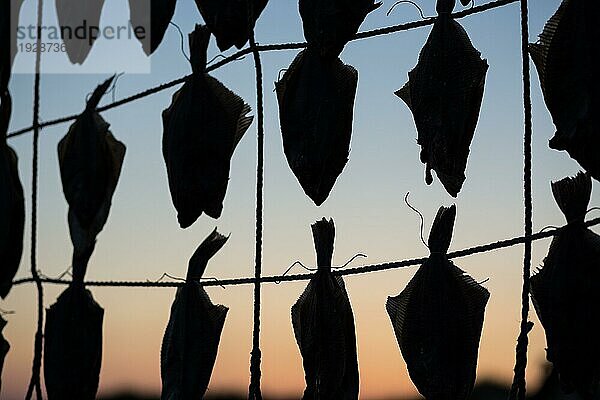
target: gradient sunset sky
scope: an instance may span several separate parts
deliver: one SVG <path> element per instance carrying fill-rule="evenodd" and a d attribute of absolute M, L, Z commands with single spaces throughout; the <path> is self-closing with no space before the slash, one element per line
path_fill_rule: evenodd
<path fill-rule="evenodd" d="M 350 160 L 325 204 L 318 208 L 305 196 L 289 168 L 283 154 L 274 84 L 280 70 L 288 67 L 298 51 L 264 53 L 266 133 L 264 275 L 281 274 L 295 259 L 314 266 L 315 260 L 310 224 L 322 217 L 334 217 L 337 232 L 334 262 L 338 266 L 358 252 L 368 254 L 368 264 L 428 255 L 420 241 L 418 217 L 402 203 L 404 195 L 410 191 L 412 203 L 426 215 L 425 237 L 439 206 L 456 203 L 458 211 L 451 251 L 522 234 L 522 146 L 523 126 L 519 9 L 518 3 L 459 20 L 490 65 L 481 114 L 470 155 L 466 183 L 457 200 L 448 196 L 437 179 L 426 187 L 412 115 L 394 91 L 403 86 L 430 31 L 430 27 L 349 43 L 340 58 L 360 71 Z M 174 88 L 104 114 L 115 136 L 127 145 L 127 153 L 108 222 L 100 236 L 86 276 L 93 280 L 155 280 L 165 273 L 185 277 L 188 259 L 201 241 L 216 227 L 231 238 L 210 263 L 205 275 L 223 278 L 253 275 L 256 143 L 256 123 L 249 129 L 235 153 L 222 217 L 218 221 L 204 216 L 188 231 L 179 229 L 169 194 L 161 148 L 162 112 L 170 103 Z M 94 298 L 105 308 L 103 361 L 100 393 L 109 393 L 124 389 L 153 393 L 160 392 L 159 351 L 175 289 L 92 288 Z M 356 321 L 362 398 L 400 397 L 415 394 L 384 307 L 387 296 L 398 294 L 416 271 L 415 267 L 345 278 Z M 491 293 L 480 349 L 478 378 L 510 382 L 514 361 L 514 346 L 519 328 L 522 246 L 454 261 L 478 281 L 483 281 Z M 264 284 L 262 324 L 263 394 L 300 396 L 305 385 L 301 360 L 293 335 L 289 311 L 307 283 Z M 56 278 L 70 265 L 71 247 L 67 224 L 67 205 L 61 189 L 56 146 L 69 127 L 61 125 L 43 130 L 40 142 L 39 265 L 45 275 Z M 246 391 L 249 381 L 249 355 L 251 344 L 252 287 L 207 288 L 214 302 L 230 307 L 209 391 Z M 550 192 L 550 182 L 576 173 L 580 167 L 565 154 L 548 149 L 547 142 L 555 131 L 543 101 L 537 75 L 532 67 L 534 127 L 534 230 L 565 223 Z M 36 318 L 34 285 L 15 287 L 0 308 L 17 312 L 8 318 L 5 335 L 12 347 L 5 363 L 1 399 L 23 399 L 30 374 Z M 42 121 L 82 111 L 87 93 L 116 70 L 101 74 L 49 74 L 42 76 Z M 124 75 L 118 82 L 117 99 L 189 73 L 190 67 L 180 50 L 180 35 L 171 26 L 160 49 L 151 58 L 152 73 Z M 303 41 L 303 33 L 296 0 L 271 0 L 255 28 L 260 44 Z M 212 73 L 256 109 L 252 57 L 247 57 Z M 31 124 L 32 74 L 16 74 L 11 81 L 14 107 L 11 131 Z M 110 57 L 139 59 L 144 55 L 138 41 L 119 46 L 100 39 L 85 63 L 100 65 Z M 361 30 L 397 24 L 421 18 L 411 5 L 401 5 L 387 18 L 385 14 L 395 1 L 387 0 L 381 8 L 368 16 Z M 536 388 L 545 359 L 545 339 L 534 312 L 535 327 L 531 335 L 528 375 L 530 388 Z M 31 135 L 22 136 L 9 142 L 20 156 L 19 168 L 27 197 L 31 192 Z M 559 5 L 560 0 L 530 0 L 532 42 Z M 193 0 L 179 0 L 174 20 L 186 34 L 202 21 Z M 129 13 L 126 0 L 106 1 L 102 23 L 127 24 Z M 550 240 L 534 243 L 534 267 L 541 265 Z M 44 302 L 48 308 L 65 287 L 46 286 Z M 45 24 L 56 24 L 54 1 L 45 1 Z M 18 278 L 29 276 L 28 238 Z M 435 13 L 435 0 L 417 0 L 427 16 Z M 33 15 L 37 0 L 26 0 L 22 13 Z M 27 70 L 21 55 L 17 57 L 16 70 Z M 212 40 L 208 58 L 220 53 Z M 590 205 L 599 205 L 597 192 Z M 25 236 L 29 238 L 29 219 Z"/>

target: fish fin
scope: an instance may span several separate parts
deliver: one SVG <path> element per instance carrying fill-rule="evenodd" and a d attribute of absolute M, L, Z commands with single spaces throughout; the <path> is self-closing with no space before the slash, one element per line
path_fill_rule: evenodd
<path fill-rule="evenodd" d="M 559 207 L 569 223 L 574 222 L 583 222 L 591 196 L 592 186 L 590 175 L 580 171 L 575 177 L 568 177 L 556 182 L 552 182 L 551 186 L 553 195 Z"/>
<path fill-rule="evenodd" d="M 456 213 L 456 206 L 452 205 L 451 207 L 440 207 L 433 223 L 428 241 L 429 248 L 432 253 L 447 253 L 452 237 Z"/>
<path fill-rule="evenodd" d="M 328 219 L 323 218 L 311 225 L 312 233 L 317 256 L 317 264 L 318 268 L 330 269 L 331 268 L 335 236 L 335 227 L 333 219 Z"/>
<path fill-rule="evenodd" d="M 113 76 L 109 78 L 101 84 L 97 86 L 97 87 L 92 94 L 87 102 L 86 110 L 94 110 L 97 108 L 100 101 L 112 83 L 116 76 L 117 75 L 113 75 Z"/>
<path fill-rule="evenodd" d="M 216 227 L 211 234 L 200 244 L 190 259 L 188 265 L 188 269 L 187 280 L 197 280 L 201 278 L 209 260 L 223 247 L 229 238 L 219 233 Z"/>

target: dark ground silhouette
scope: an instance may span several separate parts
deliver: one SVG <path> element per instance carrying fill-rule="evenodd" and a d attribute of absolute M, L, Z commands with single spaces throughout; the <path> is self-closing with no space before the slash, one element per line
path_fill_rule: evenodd
<path fill-rule="evenodd" d="M 555 373 L 549 373 L 548 377 L 544 383 L 536 393 L 530 393 L 528 400 L 582 400 L 576 395 L 565 395 L 561 393 L 559 382 Z M 485 381 L 476 386 L 469 400 L 505 400 L 508 398 L 509 388 L 493 382 Z M 131 394 L 123 394 L 110 397 L 105 397 L 99 400 L 158 400 L 160 396 L 152 397 L 142 397 Z M 246 395 L 235 394 L 209 395 L 204 398 L 207 400 L 239 400 L 246 399 Z M 408 398 L 394 397 L 380 400 L 417 400 L 423 398 Z M 265 397 L 265 400 L 298 400 L 290 397 L 283 397 L 273 398 Z M 600 400 L 600 393 L 593 399 Z"/>

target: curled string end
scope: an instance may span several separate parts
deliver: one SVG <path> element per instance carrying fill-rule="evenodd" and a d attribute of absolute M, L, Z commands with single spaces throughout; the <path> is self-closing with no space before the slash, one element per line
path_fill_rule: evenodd
<path fill-rule="evenodd" d="M 345 263 L 341 266 L 337 267 L 332 267 L 332 269 L 342 269 L 346 267 L 358 258 L 368 258 L 368 256 L 362 253 L 358 253 L 351 258 Z"/>
<path fill-rule="evenodd" d="M 184 47 L 184 36 L 182 31 L 180 27 L 175 23 L 171 21 L 169 21 L 169 24 L 174 26 L 177 30 L 180 36 L 181 50 L 181 52 L 190 64 L 191 62 L 190 58 L 186 53 Z"/>
<path fill-rule="evenodd" d="M 429 249 L 428 245 L 424 239 L 423 230 L 424 232 L 424 218 L 422 213 L 417 209 L 410 204 L 408 199 L 411 192 L 407 192 L 405 196 L 404 200 L 407 206 L 420 216 L 420 236 L 421 240 L 425 247 Z"/>
<path fill-rule="evenodd" d="M 392 12 L 395 8 L 397 6 L 400 4 L 410 4 L 414 6 L 419 12 L 422 19 L 422 20 L 426 20 L 434 17 L 426 17 L 423 12 L 423 11 L 420 6 L 416 3 L 410 0 L 399 0 L 394 3 L 387 12 L 385 15 L 389 17 Z"/>
<path fill-rule="evenodd" d="M 296 265 L 299 265 L 304 269 L 308 271 L 315 271 L 318 269 L 314 268 L 310 268 L 305 266 L 301 261 L 297 260 L 288 267 L 285 271 L 280 277 L 281 278 L 285 277 Z M 283 281 L 280 279 L 274 282 L 275 284 L 279 284 Z"/>

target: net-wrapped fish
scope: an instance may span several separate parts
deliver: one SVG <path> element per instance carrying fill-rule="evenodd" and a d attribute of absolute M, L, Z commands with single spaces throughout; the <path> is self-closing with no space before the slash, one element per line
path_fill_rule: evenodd
<path fill-rule="evenodd" d="M 336 181 L 348 161 L 352 131 L 354 104 L 359 74 L 352 66 L 344 64 L 338 57 L 343 48 L 356 32 L 367 14 L 377 8 L 381 3 L 375 4 L 373 0 L 332 1 L 312 0 L 302 0 L 299 5 L 309 48 L 300 52 L 281 79 L 276 84 L 284 151 L 289 165 L 306 194 L 319 206 L 327 199 Z"/>
<path fill-rule="evenodd" d="M 70 127 L 68 132 L 58 144 L 58 154 L 63 191 L 69 206 L 68 219 L 71 238 L 74 248 L 74 264 L 83 256 L 84 260 L 93 250 L 98 233 L 102 230 L 108 218 L 113 196 L 120 174 L 126 150 L 124 144 L 114 138 L 109 129 L 109 124 L 95 111 L 100 100 L 113 81 L 112 77 L 97 87 L 87 102 L 86 108 Z"/>
<path fill-rule="evenodd" d="M 463 400 L 469 397 L 475 382 L 479 343 L 483 325 L 485 308 L 489 297 L 488 291 L 450 261 L 446 255 L 450 244 L 456 212 L 456 207 L 441 207 L 434 221 L 429 238 L 430 257 L 419 269 L 403 291 L 397 296 L 388 298 L 386 306 L 400 349 L 407 366 L 410 377 L 420 393 L 428 400 Z"/>
<path fill-rule="evenodd" d="M 18 158 L 16 152 L 6 143 L 6 136 L 8 129 L 12 106 L 10 93 L 6 91 L 0 95 L 1 100 L 0 109 L 0 297 L 5 298 L 11 289 L 13 279 L 18 269 L 22 257 L 25 215 L 25 205 L 23 191 L 18 172 Z"/>
<path fill-rule="evenodd" d="M 600 84 L 597 78 L 597 65 L 596 58 L 600 50 L 600 26 L 597 21 L 600 10 L 600 6 L 596 0 L 563 0 L 558 10 L 547 23 L 539 38 L 538 43 L 530 44 L 529 51 L 538 72 L 545 101 L 556 128 L 556 133 L 549 143 L 550 148 L 557 150 L 566 150 L 595 180 L 600 180 L 600 158 L 597 154 L 600 150 Z"/>
<path fill-rule="evenodd" d="M 427 41 L 421 52 L 417 66 L 409 74 L 409 82 L 395 94 L 406 103 L 413 115 L 418 133 L 417 143 L 421 146 L 420 159 L 426 166 L 426 181 L 429 185 L 434 181 L 431 173 L 433 169 L 448 193 L 454 197 L 458 195 L 466 178 L 465 173 L 471 143 L 475 132 L 483 97 L 485 80 L 488 67 L 487 61 L 482 59 L 480 52 L 474 48 L 464 28 L 450 17 L 455 1 L 449 2 L 438 1 L 438 16 Z"/>
<path fill-rule="evenodd" d="M 2 388 L 2 373 L 5 359 L 10 349 L 10 346 L 7 340 L 3 336 L 2 332 L 7 323 L 0 315 L 0 393 Z"/>
<path fill-rule="evenodd" d="M 267 4 L 268 0 L 195 0 L 197 6 L 206 24 L 217 40 L 217 45 L 222 52 L 234 46 L 240 49 L 248 42 L 251 32 L 257 20 Z M 249 18 L 252 13 L 252 22 Z"/>
<path fill-rule="evenodd" d="M 346 65 L 338 58 L 328 59 L 321 57 L 316 49 L 308 48 L 298 55 L 280 81 L 276 82 L 276 88 L 279 105 L 280 121 L 284 150 L 289 166 L 307 195 L 319 206 L 327 199 L 338 177 L 344 169 L 349 157 L 353 118 L 354 103 L 358 79 L 358 73 L 352 66 Z"/>
<path fill-rule="evenodd" d="M 221 334 L 228 310 L 225 306 L 213 304 L 205 290 L 198 283 L 206 269 L 208 261 L 219 251 L 226 242 L 228 238 L 218 233 L 215 229 L 200 245 L 190 260 L 185 284 L 177 290 L 176 296 L 171 308 L 170 318 L 163 339 L 161 353 L 162 400 L 176 400 L 199 399 L 203 398 L 208 386 L 217 355 Z"/>
<path fill-rule="evenodd" d="M 318 270 L 298 300 L 290 310 L 295 337 L 302 356 L 306 383 L 303 399 L 320 400 L 330 399 L 353 400 L 358 399 L 359 389 L 359 376 L 355 329 L 352 309 L 342 277 L 333 276 L 331 270 L 335 233 L 334 221 L 323 219 L 312 225 L 312 229 L 317 257 Z"/>
<path fill-rule="evenodd" d="M 17 27 L 19 19 L 19 14 L 23 0 L 4 0 L 0 2 L 0 93 L 7 90 L 13 62 L 17 52 Z"/>
<path fill-rule="evenodd" d="M 299 0 L 299 10 L 303 23 L 304 35 L 309 45 L 318 48 L 322 55 L 337 57 L 341 52 L 346 43 L 352 39 L 368 14 L 381 6 L 381 2 L 375 3 L 375 0 Z"/>
<path fill-rule="evenodd" d="M 81 282 L 77 281 L 70 285 L 59 297 L 56 303 L 46 310 L 46 321 L 44 333 L 44 375 L 47 394 L 49 400 L 77 399 L 82 400 L 95 400 L 98 387 L 102 357 L 102 330 L 104 311 L 94 300 L 90 291 L 86 289 Z"/>
<path fill-rule="evenodd" d="M 163 113 L 163 154 L 166 165 L 172 201 L 178 213 L 178 220 L 181 227 L 186 228 L 190 226 L 200 217 L 203 212 L 213 218 L 220 218 L 228 183 L 231 159 L 237 145 L 252 122 L 252 116 L 246 116 L 251 111 L 249 106 L 238 96 L 227 88 L 219 81 L 205 73 L 207 48 L 211 34 L 206 26 L 196 25 L 195 31 L 190 34 L 190 50 L 193 75 L 173 96 L 171 105 Z"/>
<path fill-rule="evenodd" d="M 83 64 L 100 34 L 100 19 L 105 0 L 56 0 L 56 9 L 61 37 L 65 45 L 67 55 L 71 63 L 76 64 Z"/>
<path fill-rule="evenodd" d="M 577 391 L 584 400 L 591 399 L 597 391 L 600 383 L 600 321 L 598 317 L 600 309 L 600 236 L 588 229 L 583 224 L 592 189 L 591 179 L 588 174 L 580 173 L 575 177 L 552 183 L 552 190 L 555 199 L 570 226 L 554 237 L 543 265 L 531 279 L 531 291 L 534 305 L 538 316 L 545 330 L 547 345 L 547 358 L 558 372 L 563 389 L 567 392 Z"/>
<path fill-rule="evenodd" d="M 139 36 L 135 36 L 141 41 L 144 52 L 148 55 L 152 54 L 158 47 L 162 41 L 175 12 L 176 0 L 129 0 L 130 16 L 131 24 L 133 28 L 140 27 L 144 29 Z"/>

